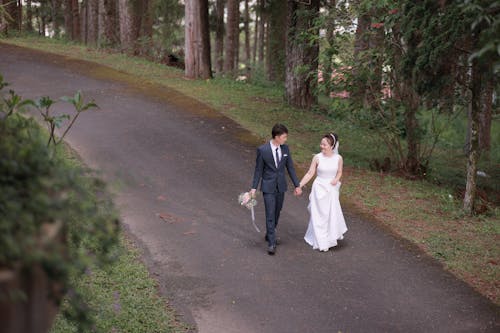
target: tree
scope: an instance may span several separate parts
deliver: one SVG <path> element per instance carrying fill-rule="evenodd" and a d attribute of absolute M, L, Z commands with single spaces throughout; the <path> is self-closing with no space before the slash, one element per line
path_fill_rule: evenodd
<path fill-rule="evenodd" d="M 33 31 L 33 15 L 32 2 L 31 0 L 27 0 L 26 3 L 26 16 L 25 27 L 26 31 L 31 32 Z"/>
<path fill-rule="evenodd" d="M 268 77 L 270 81 L 279 81 L 283 82 L 285 79 L 286 35 L 287 12 L 283 9 L 287 6 L 287 0 L 276 0 L 270 2 L 268 11 L 269 13 L 269 51 L 266 56 L 268 65 L 267 67 Z"/>
<path fill-rule="evenodd" d="M 120 29 L 120 44 L 122 51 L 132 54 L 137 54 L 137 42 L 139 37 L 140 27 L 140 21 L 137 4 L 139 0 L 119 0 L 119 15 L 120 19 L 119 23 Z"/>
<path fill-rule="evenodd" d="M 318 29 L 315 25 L 315 20 L 318 16 L 319 12 L 319 0 L 311 0 L 309 4 L 299 3 L 295 1 L 288 1 L 288 10 L 287 23 L 288 31 L 286 47 L 286 67 L 285 98 L 288 104 L 296 107 L 309 109 L 313 105 L 317 103 L 317 97 L 315 93 L 315 89 L 317 84 L 317 76 L 319 48 L 318 39 L 319 33 Z"/>
<path fill-rule="evenodd" d="M 101 5 L 99 23 L 100 21 L 99 36 L 99 45 L 115 46 L 119 40 L 118 35 L 119 37 L 118 21 L 119 23 L 118 12 L 118 0 L 100 0 Z"/>
<path fill-rule="evenodd" d="M 477 187 L 477 166 L 481 153 L 481 138 L 485 139 L 484 131 L 489 133 L 491 124 L 486 122 L 480 118 L 488 116 L 490 100 L 484 101 L 491 98 L 491 87 L 500 70 L 498 48 L 500 44 L 498 34 L 500 3 L 491 4 L 487 1 L 479 1 L 465 2 L 462 7 L 463 15 L 472 20 L 463 22 L 468 26 L 471 39 L 471 54 L 469 58 L 471 66 L 471 80 L 470 87 L 471 95 L 469 113 L 469 120 L 467 152 L 467 171 L 466 188 L 463 203 L 464 212 L 473 215 L 475 206 Z M 487 102 L 484 107 L 481 102 Z"/>
<path fill-rule="evenodd" d="M 215 39 L 215 55 L 216 73 L 223 73 L 224 56 L 223 58 L 224 46 L 224 16 L 225 0 L 216 0 L 216 16 Z"/>
<path fill-rule="evenodd" d="M 247 69 L 250 68 L 251 57 L 250 40 L 250 15 L 249 4 L 249 0 L 244 0 L 245 5 L 244 20 L 245 45 L 245 61 Z"/>
<path fill-rule="evenodd" d="M 185 3 L 185 76 L 188 78 L 198 78 L 207 79 L 212 77 L 211 71 L 209 30 L 208 13 L 208 0 L 187 0 Z"/>
<path fill-rule="evenodd" d="M 224 74 L 230 76 L 235 76 L 237 68 L 234 67 L 238 60 L 236 54 L 236 49 L 238 44 L 239 34 L 239 0 L 227 0 L 227 19 L 226 38 L 225 47 L 224 70 Z"/>
<path fill-rule="evenodd" d="M 76 41 L 80 40 L 80 12 L 78 2 L 78 0 L 64 0 L 64 11 L 65 27 L 66 33 L 69 39 Z"/>

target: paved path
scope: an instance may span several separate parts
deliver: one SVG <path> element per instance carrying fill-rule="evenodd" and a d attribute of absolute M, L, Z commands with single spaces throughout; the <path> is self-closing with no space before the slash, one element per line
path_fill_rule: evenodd
<path fill-rule="evenodd" d="M 440 266 L 374 225 L 346 211 L 349 232 L 340 247 L 327 253 L 312 251 L 302 239 L 307 224 L 306 197 L 298 199 L 287 193 L 279 231 L 282 241 L 274 258 L 266 254 L 263 236 L 252 229 L 247 211 L 236 204 L 237 193 L 248 188 L 252 176 L 255 148 L 259 142 L 247 132 L 203 105 L 155 85 L 134 86 L 134 78 L 114 72 L 114 80 L 106 79 L 111 69 L 83 62 L 0 44 L 0 72 L 18 93 L 25 97 L 70 95 L 80 88 L 87 99 L 93 97 L 101 108 L 98 112 L 83 114 L 68 137 L 68 141 L 91 167 L 98 169 L 116 192 L 116 200 L 121 210 L 123 223 L 144 250 L 144 257 L 151 271 L 160 282 L 161 289 L 187 321 L 195 324 L 199 332 L 288 333 L 301 332 L 498 332 L 498 309 L 462 282 L 442 270 Z M 258 223 L 263 227 L 263 206 L 257 212 Z"/>

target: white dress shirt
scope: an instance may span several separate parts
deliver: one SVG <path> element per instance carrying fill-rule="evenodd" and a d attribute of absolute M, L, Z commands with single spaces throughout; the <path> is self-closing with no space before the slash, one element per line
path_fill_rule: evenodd
<path fill-rule="evenodd" d="M 277 146 L 274 145 L 272 140 L 271 139 L 270 144 L 271 148 L 274 161 L 275 161 L 275 166 L 278 167 L 278 161 L 276 159 L 276 149 L 278 149 L 278 153 L 280 161 L 282 159 L 282 155 L 281 148 L 279 145 Z"/>

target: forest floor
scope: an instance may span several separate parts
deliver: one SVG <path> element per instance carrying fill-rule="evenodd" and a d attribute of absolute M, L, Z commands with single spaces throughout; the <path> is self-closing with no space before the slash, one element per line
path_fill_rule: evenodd
<path fill-rule="evenodd" d="M 286 123 L 290 131 L 289 145 L 293 148 L 295 161 L 303 172 L 307 169 L 311 157 L 317 150 L 318 142 L 324 132 L 334 130 L 340 135 L 340 150 L 345 160 L 342 198 L 344 206 L 357 211 L 382 226 L 395 235 L 412 242 L 423 251 L 436 259 L 448 270 L 494 302 L 500 305 L 500 248 L 498 244 L 500 237 L 499 206 L 490 203 L 485 214 L 469 217 L 461 213 L 461 202 L 456 193 L 456 188 L 447 184 L 438 185 L 434 182 L 423 180 L 409 180 L 395 175 L 369 171 L 369 158 L 377 148 L 370 133 L 363 133 L 341 119 L 328 117 L 320 113 L 292 109 L 283 105 L 281 88 L 267 85 L 255 85 L 222 79 L 198 81 L 184 79 L 182 71 L 142 59 L 47 39 L 31 38 L 1 39 L 3 42 L 59 54 L 72 58 L 95 62 L 115 69 L 108 72 L 101 70 L 91 75 L 103 79 L 130 80 L 129 76 L 119 77 L 114 70 L 133 75 L 135 85 L 141 85 L 148 89 L 148 84 L 162 85 L 166 90 L 150 91 L 160 97 L 171 89 L 209 105 L 213 109 L 232 119 L 262 139 L 269 138 L 269 128 L 276 122 Z M 170 101 L 180 107 L 185 106 L 187 99 Z M 490 163 L 490 170 L 499 170 L 498 163 Z"/>

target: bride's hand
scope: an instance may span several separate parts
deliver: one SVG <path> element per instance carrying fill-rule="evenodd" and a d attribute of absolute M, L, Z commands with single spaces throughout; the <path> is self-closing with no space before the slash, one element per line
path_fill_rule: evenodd
<path fill-rule="evenodd" d="M 331 182 L 332 185 L 335 186 L 337 185 L 339 181 L 335 179 L 334 178 Z"/>

